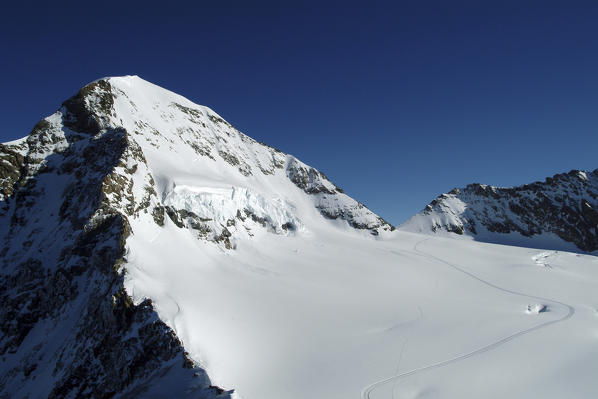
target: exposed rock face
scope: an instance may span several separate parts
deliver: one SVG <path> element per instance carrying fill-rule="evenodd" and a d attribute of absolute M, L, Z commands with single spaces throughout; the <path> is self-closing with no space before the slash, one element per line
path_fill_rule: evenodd
<path fill-rule="evenodd" d="M 24 157 L 18 151 L 13 151 L 10 147 L 0 144 L 0 201 L 13 195 L 15 182 L 18 181 L 22 172 L 24 161 Z"/>
<path fill-rule="evenodd" d="M 344 220 L 352 227 L 358 229 L 369 230 L 372 235 L 378 235 L 380 231 L 394 231 L 394 227 L 382 218 L 374 214 L 362 204 L 353 200 L 345 194 L 342 189 L 333 184 L 323 173 L 293 158 L 288 164 L 287 169 L 287 176 L 294 184 L 308 194 L 312 195 L 315 199 L 316 207 L 325 218 L 332 219 L 339 219 Z"/>
<path fill-rule="evenodd" d="M 515 233 L 528 238 L 533 238 L 540 235 L 551 234 L 566 242 L 572 243 L 580 250 L 589 252 L 598 250 L 598 169 L 591 172 L 574 170 L 548 178 L 543 182 L 537 182 L 513 188 L 500 188 L 478 184 L 472 184 L 462 189 L 455 189 L 436 198 L 422 211 L 399 228 L 404 230 L 431 233 L 444 231 L 461 235 L 470 235 L 480 240 L 501 243 L 505 235 Z"/>
<path fill-rule="evenodd" d="M 54 115 L 39 123 L 25 140 L 0 147 L 0 237 L 1 241 L 0 318 L 0 397 L 91 397 L 98 398 L 142 396 L 154 392 L 162 385 L 174 397 L 214 398 L 231 396 L 227 392 L 212 386 L 206 374 L 189 359 L 174 332 L 158 318 L 149 299 L 135 306 L 123 287 L 123 265 L 126 261 L 125 242 L 131 231 L 128 218 L 147 210 L 156 193 L 148 189 L 139 199 L 133 196 L 133 173 L 145 162 L 137 144 L 130 140 L 125 130 L 108 125 L 106 115 L 113 114 L 111 89 L 108 81 L 99 81 L 84 88 Z"/>

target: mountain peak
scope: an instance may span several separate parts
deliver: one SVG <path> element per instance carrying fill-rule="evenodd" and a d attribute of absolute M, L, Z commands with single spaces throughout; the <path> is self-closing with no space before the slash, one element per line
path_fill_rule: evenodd
<path fill-rule="evenodd" d="M 87 136 L 98 137 L 107 134 L 124 141 L 125 153 L 130 153 L 133 159 L 123 160 L 123 164 L 142 164 L 147 173 L 143 179 L 154 182 L 142 189 L 156 193 L 155 207 L 165 210 L 163 201 L 172 200 L 175 193 L 181 193 L 182 187 L 190 187 L 189 176 L 205 181 L 204 187 L 209 193 L 233 186 L 233 193 L 246 192 L 245 196 L 267 207 L 275 197 L 280 202 L 282 193 L 290 199 L 281 201 L 292 208 L 297 196 L 293 190 L 299 190 L 308 199 L 306 211 L 309 215 L 315 209 L 320 218 L 345 222 L 348 227 L 368 231 L 374 235 L 394 229 L 390 224 L 347 195 L 322 173 L 291 156 L 254 140 L 239 131 L 210 108 L 196 104 L 182 96 L 133 75 L 98 79 L 86 85 L 72 97 L 64 102 L 57 112 L 39 123 L 27 139 L 29 149 L 36 148 L 35 156 L 41 159 L 58 150 L 63 151 L 73 142 Z M 266 223 L 272 231 L 289 233 L 280 226 L 306 226 L 290 216 Z M 228 230 L 214 221 L 210 227 L 212 239 L 217 239 Z M 254 210 L 258 219 L 267 219 L 266 210 Z M 274 214 L 285 214 L 289 211 L 280 208 Z M 240 214 L 249 210 L 238 204 Z M 28 148 L 20 148 L 21 153 L 26 154 Z M 199 192 L 196 186 L 190 191 Z"/>

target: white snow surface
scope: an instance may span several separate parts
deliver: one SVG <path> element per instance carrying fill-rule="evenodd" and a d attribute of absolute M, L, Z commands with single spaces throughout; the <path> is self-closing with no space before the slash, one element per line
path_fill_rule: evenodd
<path fill-rule="evenodd" d="M 199 238 L 189 229 L 178 227 L 166 216 L 164 226 L 157 225 L 147 213 L 130 219 L 133 234 L 127 241 L 126 289 L 136 302 L 151 298 L 160 317 L 175 331 L 194 360 L 206 370 L 215 384 L 233 390 L 243 399 L 366 398 L 531 398 L 594 397 L 598 392 L 598 316 L 598 257 L 562 252 L 550 257 L 550 268 L 537 266 L 544 257 L 537 250 L 385 230 L 377 238 L 342 221 L 325 219 L 318 209 L 351 210 L 359 220 L 374 224 L 378 217 L 343 193 L 306 193 L 289 180 L 289 165 L 309 167 L 236 131 L 212 111 L 136 77 L 110 78 L 110 84 L 119 91 L 114 105 L 119 124 L 127 129 L 143 151 L 148 167 L 138 169 L 134 178 L 142 180 L 145 172 L 155 179 L 157 195 L 152 202 L 187 210 L 210 221 L 212 229 L 219 229 L 244 208 L 277 226 L 290 222 L 298 227 L 294 233 L 247 224 L 227 227 L 236 238 L 234 250 Z M 540 304 L 551 310 L 532 317 L 524 311 L 528 305 Z M 329 191 L 335 186 L 310 174 L 309 187 L 322 185 Z"/>
<path fill-rule="evenodd" d="M 598 258 L 562 252 L 550 269 L 538 268 L 531 258 L 537 250 L 423 236 L 402 232 L 383 240 L 373 240 L 330 227 L 312 230 L 312 235 L 283 236 L 265 235 L 258 240 L 240 242 L 235 251 L 223 251 L 218 247 L 194 239 L 189 233 L 170 224 L 163 228 L 147 223 L 130 242 L 127 288 L 137 301 L 151 296 L 161 317 L 176 331 L 193 358 L 206 368 L 214 382 L 228 388 L 235 388 L 242 398 L 353 398 L 432 397 L 467 398 L 592 397 L 598 390 L 595 371 L 598 366 L 598 325 L 597 308 Z M 521 311 L 531 304 L 547 304 L 551 310 L 532 317 Z"/>

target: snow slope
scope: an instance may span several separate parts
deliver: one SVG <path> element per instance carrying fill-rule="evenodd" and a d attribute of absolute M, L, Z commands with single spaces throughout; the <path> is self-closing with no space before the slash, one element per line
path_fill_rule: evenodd
<path fill-rule="evenodd" d="M 594 370 L 598 365 L 598 299 L 595 288 L 598 281 L 598 260 L 591 256 L 557 253 L 550 269 L 539 267 L 533 259 L 540 251 L 400 233 L 386 240 L 367 240 L 350 232 L 339 232 L 332 229 L 312 229 L 312 235 L 295 237 L 265 236 L 257 242 L 240 243 L 235 251 L 223 252 L 217 248 L 195 240 L 187 233 L 172 226 L 160 229 L 147 225 L 146 236 L 137 235 L 130 243 L 127 288 L 138 301 L 149 295 L 157 305 L 159 315 L 178 332 L 187 349 L 218 384 L 234 388 L 243 398 L 360 398 L 386 398 L 395 397 L 524 398 L 590 397 L 598 391 Z M 539 304 L 548 307 L 546 312 L 531 315 L 526 308 Z"/>
<path fill-rule="evenodd" d="M 345 194 L 316 169 L 240 133 L 211 110 L 134 76 L 102 79 L 86 87 L 45 122 L 44 132 L 62 132 L 69 140 L 64 141 L 47 134 L 2 148 L 7 165 L 19 165 L 20 156 L 38 159 L 46 177 L 58 170 L 54 199 L 44 192 L 46 203 L 39 212 L 58 214 L 52 203 L 74 224 L 85 214 L 84 224 L 91 232 L 109 213 L 125 220 L 128 234 L 121 234 L 122 256 L 109 264 L 112 287 L 124 290 L 128 309 L 145 309 L 166 326 L 161 335 L 176 334 L 167 358 L 150 364 L 139 379 L 117 381 L 124 387 L 117 397 L 162 397 L 176 387 L 176 397 L 231 397 L 217 385 L 243 399 L 364 398 L 530 398 L 594 397 L 598 390 L 595 372 L 598 365 L 598 258 L 588 255 L 504 246 L 396 231 L 388 223 Z M 73 157 L 62 158 L 65 151 L 94 157 L 89 143 L 99 139 L 120 142 L 108 168 L 95 183 L 102 201 L 98 204 L 74 193 L 71 179 L 84 173 L 89 161 L 72 170 Z M 4 370 L 12 370 L 3 393 L 28 392 L 34 397 L 41 384 L 32 377 L 51 375 L 52 368 L 40 364 L 26 375 L 29 353 L 23 346 L 37 344 L 45 353 L 54 354 L 49 337 L 39 334 L 34 341 L 12 341 L 17 355 L 2 360 Z M 17 203 L 19 168 L 9 168 L 0 184 L 8 221 Z M 4 252 L 4 281 L 16 281 L 11 274 L 19 269 L 14 261 L 32 254 L 15 249 Z M 88 326 L 79 336 L 100 348 L 94 334 L 116 321 L 103 321 L 96 330 Z M 69 388 L 80 396 L 90 396 L 105 387 L 91 384 L 85 391 L 76 379 Z M 189 358 L 200 381 L 192 382 L 190 370 L 174 367 L 181 358 Z M 115 330 L 124 342 L 138 330 L 135 323 Z M 72 256 L 54 240 L 44 250 Z M 36 221 L 23 218 L 27 231 L 36 231 Z M 80 294 L 79 301 L 89 308 L 103 296 L 86 304 L 87 296 Z M 101 361 L 91 355 L 103 350 L 97 349 L 87 358 L 92 365 Z M 100 285 L 107 299 L 115 301 L 111 291 Z M 110 381 L 100 367 L 97 378 Z M 77 329 L 62 322 L 63 330 Z M 43 384 L 59 383 L 48 377 Z M 183 357 L 176 341 L 187 351 Z M 98 258 L 99 247 L 90 251 Z M 57 224 L 67 226 L 57 215 Z M 38 152 L 31 149 L 42 142 Z"/>
<path fill-rule="evenodd" d="M 395 229 L 386 222 L 340 190 L 320 172 L 289 155 L 255 141 L 237 130 L 209 108 L 197 105 L 184 98 L 134 76 L 108 79 L 114 94 L 114 113 L 109 123 L 122 126 L 139 146 L 147 161 L 147 167 L 156 184 L 157 199 L 164 205 L 187 210 L 191 207 L 211 220 L 203 222 L 215 238 L 222 233 L 225 220 L 233 220 L 238 211 L 253 219 L 264 219 L 268 227 L 278 232 L 287 222 L 290 229 L 301 228 L 301 221 L 293 218 L 293 214 L 321 215 L 375 235 Z M 306 210 L 295 210 L 293 206 L 304 206 Z"/>
<path fill-rule="evenodd" d="M 459 235 L 482 241 L 504 244 L 573 251 L 592 252 L 598 250 L 598 169 L 592 172 L 573 170 L 568 173 L 558 174 L 548 178 L 544 181 L 511 188 L 501 188 L 478 184 L 471 184 L 462 189 L 453 189 L 449 193 L 440 195 L 421 211 L 399 227 L 401 230 L 429 234 L 437 234 L 455 237 Z"/>

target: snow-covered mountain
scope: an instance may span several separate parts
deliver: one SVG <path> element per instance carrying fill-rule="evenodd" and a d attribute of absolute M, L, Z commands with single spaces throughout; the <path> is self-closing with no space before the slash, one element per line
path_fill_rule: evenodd
<path fill-rule="evenodd" d="M 250 241 L 261 234 L 283 235 L 308 234 L 313 219 L 377 235 L 394 227 L 342 192 L 319 171 L 280 151 L 259 143 L 236 130 L 213 111 L 134 76 L 100 79 L 84 87 L 55 113 L 39 122 L 28 137 L 0 145 L 0 209 L 2 244 L 2 296 L 0 353 L 3 367 L 0 390 L 22 398 L 29 395 L 46 397 L 132 395 L 140 390 L 157 389 L 168 381 L 184 391 L 221 393 L 189 359 L 173 331 L 158 318 L 147 295 L 134 304 L 125 289 L 124 272 L 127 259 L 127 238 L 148 232 L 145 224 L 152 224 L 156 231 L 165 226 L 176 226 L 194 238 L 233 250 L 240 239 Z"/>
<path fill-rule="evenodd" d="M 242 134 L 213 111 L 134 76 L 101 79 L 84 87 L 55 113 L 39 122 L 28 137 L 0 145 L 0 365 L 0 397 L 59 398 L 229 398 L 259 399 L 437 397 L 473 398 L 592 397 L 598 390 L 595 374 L 598 356 L 595 288 L 598 281 L 598 258 L 587 255 L 502 246 L 400 232 L 335 186 L 318 170 Z"/>
<path fill-rule="evenodd" d="M 471 184 L 461 189 L 455 189 L 436 198 L 419 213 L 400 226 L 400 230 L 429 234 L 447 234 L 468 236 L 481 241 L 505 244 L 591 252 L 598 250 L 598 169 L 591 172 L 573 170 L 568 173 L 555 175 L 547 178 L 544 182 L 536 182 L 512 188 L 501 188 L 478 184 Z"/>

